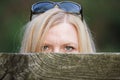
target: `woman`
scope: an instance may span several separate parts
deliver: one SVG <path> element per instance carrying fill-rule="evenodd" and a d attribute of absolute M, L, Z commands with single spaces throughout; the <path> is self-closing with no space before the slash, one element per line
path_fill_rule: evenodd
<path fill-rule="evenodd" d="M 69 1 L 57 2 L 52 2 L 48 1 L 46 2 L 39 2 L 32 5 L 31 12 L 31 21 L 27 24 L 23 39 L 20 52 L 23 53 L 28 53 L 33 52 L 31 53 L 38 52 L 52 52 L 56 53 L 61 52 L 66 53 L 70 52 L 75 53 L 83 52 L 81 53 L 91 53 L 95 52 L 95 48 L 94 43 L 91 36 L 90 32 L 83 18 L 82 11 L 82 9 L 80 5 L 74 2 Z"/>

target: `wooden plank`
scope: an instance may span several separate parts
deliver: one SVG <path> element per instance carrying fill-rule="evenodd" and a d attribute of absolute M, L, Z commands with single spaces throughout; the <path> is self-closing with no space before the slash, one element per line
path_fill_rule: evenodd
<path fill-rule="evenodd" d="M 45 53 L 21 54 L 2 54 L 1 52 L 0 57 L 0 80 L 120 80 L 120 54 L 118 53 L 111 54 L 107 53 L 108 54 L 103 53 L 95 54 L 55 54 Z"/>

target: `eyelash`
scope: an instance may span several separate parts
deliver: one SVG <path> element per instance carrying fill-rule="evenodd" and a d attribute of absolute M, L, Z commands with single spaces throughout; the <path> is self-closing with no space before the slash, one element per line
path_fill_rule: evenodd
<path fill-rule="evenodd" d="M 73 50 L 76 49 L 72 46 L 65 46 L 65 50 L 68 51 L 72 51 Z M 73 49 L 71 50 L 66 50 L 68 49 L 66 48 Z"/>
<path fill-rule="evenodd" d="M 60 49 L 63 50 L 65 52 L 71 52 L 75 50 L 75 47 L 73 46 L 65 46 L 62 48 Z M 52 51 L 52 47 L 49 46 L 49 45 L 45 45 L 41 47 L 42 51 Z"/>
<path fill-rule="evenodd" d="M 49 46 L 45 45 L 43 46 L 42 47 L 41 49 L 44 50 L 42 51 L 48 50 Z"/>

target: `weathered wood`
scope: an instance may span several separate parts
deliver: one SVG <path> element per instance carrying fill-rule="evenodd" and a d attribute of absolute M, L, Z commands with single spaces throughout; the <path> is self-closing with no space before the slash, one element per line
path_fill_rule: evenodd
<path fill-rule="evenodd" d="M 0 54 L 0 80 L 120 80 L 120 54 L 115 53 L 113 54 L 75 54 L 54 54 L 36 53 L 30 54 L 26 53 L 28 54 Z"/>

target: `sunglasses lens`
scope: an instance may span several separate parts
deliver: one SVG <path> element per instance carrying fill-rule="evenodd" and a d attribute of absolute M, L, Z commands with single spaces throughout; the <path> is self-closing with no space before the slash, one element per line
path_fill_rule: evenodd
<path fill-rule="evenodd" d="M 63 2 L 61 3 L 60 3 L 59 7 L 64 10 L 68 12 L 73 13 L 81 14 L 81 11 L 82 9 L 80 5 L 70 2 Z"/>
<path fill-rule="evenodd" d="M 35 13 L 42 13 L 54 7 L 54 5 L 52 3 L 48 2 L 40 2 L 42 3 L 37 3 L 32 5 L 32 12 Z"/>
<path fill-rule="evenodd" d="M 77 3 L 66 1 L 62 1 L 64 2 L 39 2 L 32 5 L 30 18 L 31 20 L 32 15 L 35 14 L 43 13 L 50 9 L 54 8 L 56 4 L 60 9 L 61 9 L 69 13 L 71 13 L 80 14 L 82 17 L 83 20 L 83 17 L 81 5 L 77 4 Z"/>

